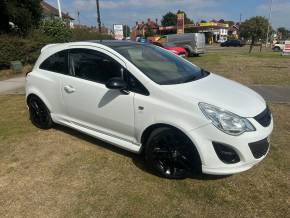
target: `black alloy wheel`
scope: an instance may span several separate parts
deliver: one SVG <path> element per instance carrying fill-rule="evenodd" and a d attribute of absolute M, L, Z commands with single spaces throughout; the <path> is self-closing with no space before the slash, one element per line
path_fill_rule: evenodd
<path fill-rule="evenodd" d="M 160 176 L 171 179 L 183 179 L 189 176 L 194 172 L 200 172 L 200 159 L 197 151 L 191 140 L 182 133 L 177 130 L 166 127 L 162 127 L 153 131 L 149 137 L 146 143 L 145 154 L 146 161 L 150 168 L 152 169 Z"/>
<path fill-rule="evenodd" d="M 35 96 L 32 96 L 28 98 L 28 102 L 27 102 L 29 109 L 30 119 L 33 124 L 37 127 L 43 129 L 47 129 L 51 128 L 53 123 L 50 114 L 50 112 L 42 100 Z"/>

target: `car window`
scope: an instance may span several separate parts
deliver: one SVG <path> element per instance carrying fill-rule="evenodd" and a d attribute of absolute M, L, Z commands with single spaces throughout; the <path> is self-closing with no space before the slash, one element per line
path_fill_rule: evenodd
<path fill-rule="evenodd" d="M 45 70 L 54 72 L 64 74 L 68 74 L 67 54 L 67 50 L 63 50 L 54 54 L 49 57 L 44 61 L 40 64 L 39 68 Z"/>
<path fill-rule="evenodd" d="M 112 58 L 105 54 L 94 50 L 88 49 L 71 49 L 69 52 L 70 71 L 70 75 L 80 78 L 104 84 L 110 79 L 114 77 L 122 77 L 122 66 L 116 61 Z"/>
<path fill-rule="evenodd" d="M 147 44 L 140 44 L 132 46 L 123 46 L 115 47 L 115 50 L 121 54 L 131 62 L 143 72 L 147 76 L 152 80 L 157 83 L 162 85 L 175 84 L 183 83 L 193 81 L 199 79 L 208 75 L 208 74 L 198 67 L 171 53 L 164 50 L 158 47 Z"/>
<path fill-rule="evenodd" d="M 149 95 L 149 91 L 144 87 L 142 83 L 137 80 L 134 76 L 127 71 L 126 72 L 126 80 L 128 84 L 128 89 L 133 92 L 144 95 L 148 96 Z"/>

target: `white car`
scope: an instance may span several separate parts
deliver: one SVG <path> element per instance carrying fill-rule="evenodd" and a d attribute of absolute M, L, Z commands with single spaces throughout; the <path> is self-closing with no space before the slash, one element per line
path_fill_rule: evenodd
<path fill-rule="evenodd" d="M 277 42 L 273 45 L 272 50 L 276 52 L 283 51 L 285 47 L 285 41 L 279 41 L 281 42 Z"/>
<path fill-rule="evenodd" d="M 271 113 L 263 98 L 255 92 L 245 86 L 204 70 L 182 58 L 154 45 L 125 41 L 105 41 L 101 42 L 91 41 L 48 45 L 42 49 L 41 53 L 32 71 L 26 76 L 26 98 L 31 120 L 34 125 L 43 129 L 51 128 L 54 123 L 64 125 L 105 141 L 132 152 L 144 154 L 148 164 L 158 175 L 169 178 L 184 178 L 198 169 L 207 174 L 224 175 L 238 173 L 249 169 L 262 160 L 269 151 L 269 137 L 273 129 L 273 121 Z"/>

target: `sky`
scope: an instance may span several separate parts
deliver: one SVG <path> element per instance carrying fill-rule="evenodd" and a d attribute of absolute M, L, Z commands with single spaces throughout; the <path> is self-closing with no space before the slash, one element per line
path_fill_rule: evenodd
<path fill-rule="evenodd" d="M 161 20 L 162 16 L 169 11 L 174 12 L 174 13 L 179 9 L 186 12 L 187 16 L 195 22 L 202 20 L 222 19 L 227 20 L 239 21 L 241 13 L 242 15 L 242 21 L 253 16 L 263 16 L 268 18 L 269 14 L 269 10 L 270 0 L 100 0 L 100 4 L 101 22 L 106 26 L 112 28 L 112 24 L 126 24 L 132 27 L 136 21 L 146 21 L 148 18 Z M 75 23 L 77 23 L 77 11 L 80 11 L 80 23 L 92 26 L 96 26 L 97 19 L 96 8 L 96 0 L 60 0 L 62 10 L 69 13 L 75 19 Z M 273 0 L 271 23 L 274 28 L 282 26 L 290 29 L 290 0 Z M 57 0 L 45 0 L 50 4 L 56 7 L 57 5 Z"/>

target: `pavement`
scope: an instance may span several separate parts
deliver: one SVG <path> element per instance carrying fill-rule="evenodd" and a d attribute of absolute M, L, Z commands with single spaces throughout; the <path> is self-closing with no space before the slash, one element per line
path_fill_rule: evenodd
<path fill-rule="evenodd" d="M 17 78 L 13 78 L 6 80 L 0 81 L 0 94 L 23 94 L 25 93 L 24 89 L 25 85 L 25 77 L 15 77 Z"/>
<path fill-rule="evenodd" d="M 290 86 L 285 86 L 265 85 L 253 85 L 249 87 L 254 90 L 264 97 L 265 100 L 270 102 L 277 103 L 290 103 Z M 7 94 L 25 94 L 25 77 L 16 77 L 18 78 L 7 79 L 9 80 L 0 81 L 0 95 Z"/>

